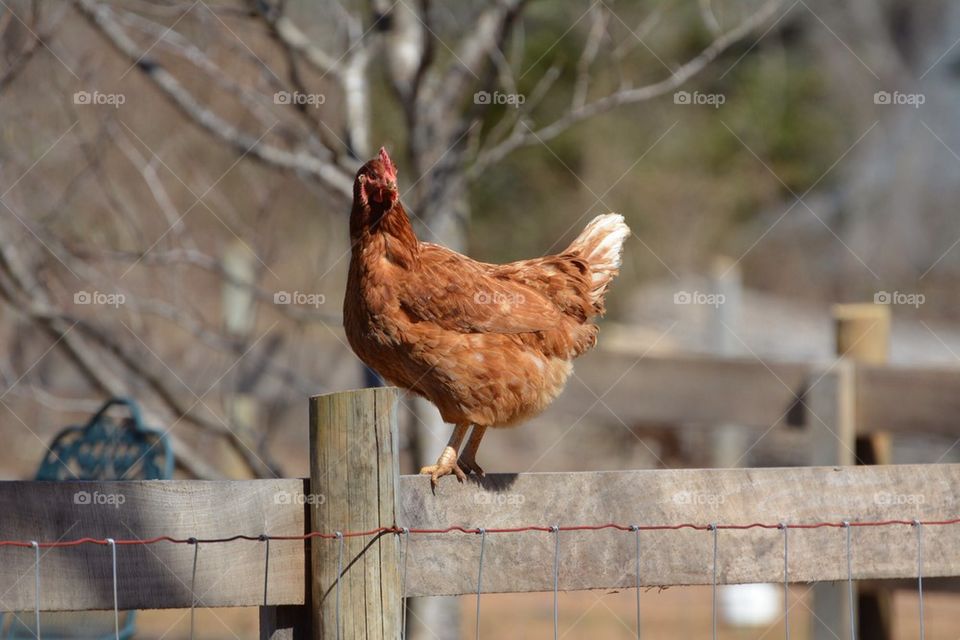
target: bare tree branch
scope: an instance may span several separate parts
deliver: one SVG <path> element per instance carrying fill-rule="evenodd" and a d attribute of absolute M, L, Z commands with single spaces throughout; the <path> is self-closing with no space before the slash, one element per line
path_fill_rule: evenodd
<path fill-rule="evenodd" d="M 281 169 L 294 171 L 317 179 L 335 193 L 345 198 L 352 197 L 352 176 L 340 167 L 305 152 L 291 152 L 262 142 L 262 138 L 243 131 L 222 118 L 198 100 L 171 74 L 154 60 L 145 58 L 140 47 L 132 41 L 119 24 L 110 8 L 91 0 L 76 0 L 76 5 L 93 26 L 122 54 L 161 90 L 171 102 L 193 121 L 239 152 Z"/>
<path fill-rule="evenodd" d="M 43 329 L 92 384 L 103 393 L 110 396 L 125 395 L 127 387 L 98 354 L 109 353 L 149 386 L 161 398 L 172 414 L 174 420 L 184 419 L 193 424 L 234 441 L 250 468 L 258 475 L 274 472 L 224 423 L 201 416 L 194 408 L 183 405 L 157 368 L 148 367 L 117 340 L 106 332 L 83 320 L 68 317 L 57 309 L 50 299 L 46 291 L 21 262 L 13 245 L 8 242 L 0 243 L 0 269 L 15 288 L 0 288 L 0 293 L 13 307 Z M 84 334 L 103 349 L 94 350 L 84 338 Z"/>
<path fill-rule="evenodd" d="M 646 101 L 673 91 L 701 71 L 731 45 L 770 19 L 781 5 L 781 0 L 769 0 L 749 18 L 717 38 L 697 56 L 684 64 L 665 79 L 642 87 L 622 89 L 569 110 L 548 125 L 536 129 L 532 127 L 514 131 L 507 139 L 480 153 L 468 174 L 472 178 L 476 178 L 488 167 L 495 164 L 520 147 L 545 142 L 559 135 L 574 125 L 619 107 Z"/>

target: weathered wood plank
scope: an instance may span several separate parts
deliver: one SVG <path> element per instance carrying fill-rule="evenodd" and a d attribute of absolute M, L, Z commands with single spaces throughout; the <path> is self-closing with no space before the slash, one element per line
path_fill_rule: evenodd
<path fill-rule="evenodd" d="M 908 465 L 875 467 L 641 471 L 557 474 L 490 475 L 483 484 L 444 482 L 433 496 L 424 477 L 401 477 L 400 525 L 415 528 L 432 528 L 453 525 L 495 527 L 616 522 L 650 524 L 683 523 L 808 522 L 825 520 L 946 519 L 960 515 L 960 465 Z M 633 534 L 627 531 L 561 532 L 560 588 L 566 590 L 627 587 L 635 584 Z M 472 533 L 446 536 L 410 535 L 407 595 L 474 593 L 480 537 Z M 483 579 L 484 592 L 544 591 L 553 589 L 554 533 L 488 534 Z M 642 532 L 641 584 L 648 585 L 711 584 L 712 538 L 709 532 L 683 531 Z M 719 583 L 777 582 L 783 579 L 782 534 L 779 530 L 719 531 Z M 855 579 L 916 577 L 915 533 L 910 526 L 853 529 L 853 568 Z M 843 529 L 790 530 L 790 580 L 798 582 L 846 579 L 845 533 Z M 924 528 L 925 576 L 960 576 L 960 525 Z"/>
<path fill-rule="evenodd" d="M 906 465 L 873 467 L 646 471 L 491 475 L 481 484 L 459 484 L 447 477 L 434 496 L 424 476 L 401 476 L 397 525 L 415 528 L 442 528 L 450 525 L 500 527 L 551 524 L 722 522 L 807 522 L 823 520 L 946 519 L 960 515 L 960 465 Z M 228 482 L 166 481 L 115 483 L 0 482 L 0 539 L 71 539 L 84 536 L 147 537 L 158 535 L 221 537 L 238 533 L 296 535 L 304 533 L 304 480 L 289 479 Z M 147 547 L 118 548 L 121 608 L 189 607 L 192 546 L 161 543 Z M 103 609 L 113 607 L 108 548 L 85 546 L 47 551 L 42 559 L 42 605 L 45 610 Z M 470 534 L 410 535 L 406 596 L 472 593 L 475 588 L 480 537 Z M 602 531 L 561 533 L 561 589 L 628 587 L 635 584 L 633 533 Z M 200 545 L 197 582 L 203 606 L 258 606 L 263 604 L 263 542 Z M 550 533 L 488 534 L 484 573 L 485 592 L 552 590 L 553 539 Z M 686 530 L 642 533 L 641 583 L 648 585 L 710 584 L 711 533 Z M 719 532 L 720 584 L 782 580 L 782 533 L 775 530 L 725 531 Z M 916 577 L 915 532 L 908 526 L 854 529 L 853 575 L 863 579 Z M 846 578 L 843 529 L 790 530 L 790 578 L 797 582 Z M 272 541 L 268 603 L 304 604 L 305 545 L 301 542 Z M 0 610 L 33 609 L 33 555 L 30 549 L 0 548 Z M 960 576 L 960 525 L 924 528 L 925 577 Z M 125 497 L 120 506 L 74 504 L 73 496 L 78 490 Z M 336 550 L 335 541 L 317 540 L 314 544 Z"/>
<path fill-rule="evenodd" d="M 936 369 L 873 365 L 860 365 L 857 371 L 857 400 L 858 432 L 885 431 L 910 434 L 925 433 L 954 437 L 960 436 L 960 369 Z"/>
<path fill-rule="evenodd" d="M 398 390 L 393 388 L 377 388 L 312 397 L 310 403 L 310 460 L 312 493 L 320 499 L 311 500 L 311 521 L 318 530 L 343 532 L 364 531 L 393 526 L 397 519 L 397 485 L 399 480 L 397 441 Z M 377 537 L 349 537 L 339 540 L 312 541 L 311 550 L 312 568 L 313 634 L 314 639 L 355 638 L 394 640 L 399 637 L 403 600 L 400 586 L 399 543 L 394 534 Z"/>
<path fill-rule="evenodd" d="M 823 368 L 805 363 L 762 362 L 753 359 L 696 357 L 634 356 L 599 351 L 589 353 L 577 361 L 574 376 L 563 393 L 544 415 L 578 418 L 586 413 L 616 421 L 615 415 L 627 423 L 640 422 L 682 425 L 686 423 L 718 424 L 729 423 L 764 429 L 776 424 L 803 424 L 803 411 L 796 401 L 818 377 Z M 915 434 L 919 432 L 960 437 L 960 374 L 960 369 L 914 367 L 858 363 L 856 381 L 857 433 L 870 433 L 883 431 Z"/>
<path fill-rule="evenodd" d="M 545 414 L 545 418 L 556 416 L 579 418 L 586 413 L 628 423 L 696 423 L 709 424 L 730 423 L 762 429 L 778 424 L 789 424 L 796 414 L 792 411 L 810 379 L 811 367 L 807 364 L 764 362 L 755 359 L 682 357 L 641 357 L 592 351 L 576 361 L 573 375 L 564 392 Z"/>
<path fill-rule="evenodd" d="M 239 534 L 301 535 L 305 532 L 304 479 L 244 481 L 28 482 L 0 482 L 0 539 L 53 541 L 86 538 L 144 539 L 164 535 L 180 538 L 214 538 Z M 117 545 L 119 607 L 123 609 L 189 607 L 193 546 L 161 542 L 147 546 Z M 41 564 L 41 600 L 44 610 L 72 610 L 112 608 L 112 568 L 108 546 L 84 545 L 70 548 L 43 549 Z M 237 541 L 232 543 L 199 545 L 196 584 L 199 606 L 263 605 L 265 546 L 262 542 Z M 304 595 L 304 542 L 272 541 L 270 547 L 268 598 L 269 604 L 302 604 Z M 34 608 L 33 549 L 0 546 L 0 610 L 21 610 Z"/>

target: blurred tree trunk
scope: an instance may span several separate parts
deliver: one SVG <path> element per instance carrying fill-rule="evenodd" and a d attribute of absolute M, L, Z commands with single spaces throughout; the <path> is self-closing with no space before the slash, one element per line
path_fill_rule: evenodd
<path fill-rule="evenodd" d="M 846 103 L 845 116 L 851 123 L 849 145 L 862 136 L 824 180 L 818 193 L 806 198 L 820 221 L 800 205 L 794 223 L 820 236 L 828 225 L 847 246 L 829 237 L 826 252 L 816 254 L 810 270 L 823 276 L 823 281 L 835 283 L 835 297 L 862 297 L 868 292 L 899 286 L 914 288 L 934 286 L 938 278 L 955 275 L 960 265 L 960 250 L 948 251 L 960 234 L 953 209 L 960 196 L 960 122 L 960 86 L 956 80 L 960 50 L 955 48 L 960 29 L 960 4 L 943 0 L 920 2 L 868 2 L 838 3 L 821 0 L 810 3 L 810 12 L 797 8 L 830 92 Z M 919 106 L 882 103 L 887 95 L 922 95 Z M 932 262 L 942 257 L 941 262 L 931 269 Z"/>

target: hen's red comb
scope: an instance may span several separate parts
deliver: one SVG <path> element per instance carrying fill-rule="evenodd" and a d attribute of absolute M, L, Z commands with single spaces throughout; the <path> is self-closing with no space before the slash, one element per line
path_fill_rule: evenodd
<path fill-rule="evenodd" d="M 384 165 L 387 171 L 395 177 L 396 175 L 396 167 L 392 162 L 387 152 L 385 147 L 381 147 L 379 151 L 379 159 Z"/>

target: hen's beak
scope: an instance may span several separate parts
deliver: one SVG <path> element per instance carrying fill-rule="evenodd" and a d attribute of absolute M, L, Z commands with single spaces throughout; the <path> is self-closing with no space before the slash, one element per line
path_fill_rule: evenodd
<path fill-rule="evenodd" d="M 385 187 L 380 187 L 375 189 L 373 199 L 378 203 L 395 201 L 398 197 L 398 188 L 395 181 L 389 181 Z"/>

